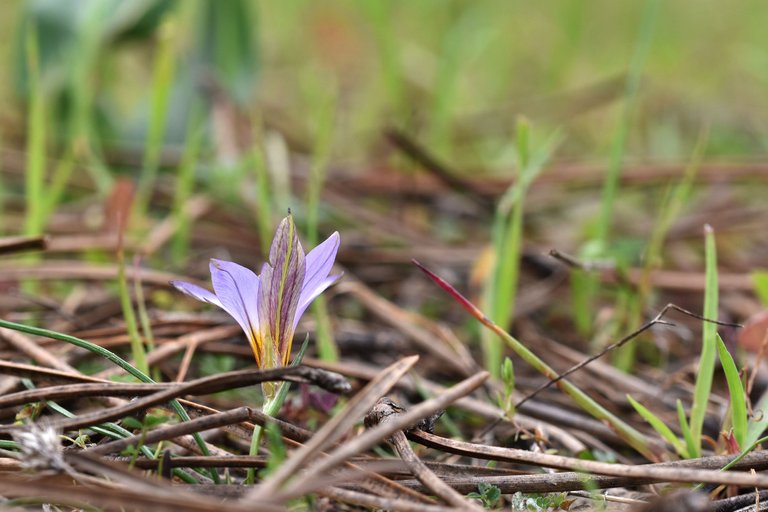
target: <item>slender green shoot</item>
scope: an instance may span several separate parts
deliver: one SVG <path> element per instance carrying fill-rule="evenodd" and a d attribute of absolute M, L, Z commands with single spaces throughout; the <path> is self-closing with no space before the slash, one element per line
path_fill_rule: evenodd
<path fill-rule="evenodd" d="M 100 161 L 100 149 L 96 139 L 96 130 L 94 130 L 94 101 L 97 96 L 96 83 L 93 76 L 104 38 L 106 11 L 110 4 L 103 2 L 93 2 L 88 5 L 82 29 L 78 33 L 76 57 L 71 64 L 71 82 L 68 86 L 72 97 L 72 111 L 69 123 L 70 148 L 76 161 L 85 164 L 85 168 L 90 172 L 99 192 L 106 195 L 111 188 L 113 179 L 108 170 Z"/>
<path fill-rule="evenodd" d="M 711 322 L 704 322 L 702 326 L 702 346 L 691 411 L 690 422 L 691 434 L 697 448 L 694 456 L 698 457 L 700 452 L 702 430 L 713 379 L 716 351 L 717 325 Z M 706 284 L 704 300 L 703 317 L 709 319 L 716 319 L 718 310 L 718 282 L 715 237 L 713 229 L 708 224 L 705 228 L 705 253 L 706 265 L 705 276 Z"/>
<path fill-rule="evenodd" d="M 41 84 L 37 29 L 31 25 L 25 41 L 30 93 L 30 104 L 28 110 L 27 125 L 28 129 L 27 136 L 25 187 L 26 212 L 25 217 L 25 234 L 31 236 L 40 235 L 44 227 L 44 196 L 46 128 L 46 95 Z"/>
<path fill-rule="evenodd" d="M 384 87 L 391 111 L 396 115 L 407 112 L 404 76 L 398 50 L 399 46 L 393 26 L 393 18 L 392 11 L 396 5 L 386 0 L 371 0 L 359 4 L 367 16 L 373 28 L 373 35 L 378 51 L 378 57 L 377 61 L 381 67 L 381 82 Z"/>
<path fill-rule="evenodd" d="M 687 203 L 701 163 L 708 138 L 708 130 L 703 130 L 698 140 L 684 173 L 682 180 L 672 189 L 666 193 L 652 230 L 645 252 L 641 276 L 637 288 L 632 290 L 632 299 L 630 303 L 633 307 L 627 308 L 628 320 L 626 324 L 629 331 L 634 331 L 641 325 L 644 311 L 650 297 L 652 288 L 650 276 L 652 271 L 660 267 L 662 259 L 662 249 L 669 229 Z M 616 366 L 628 372 L 633 368 L 635 356 L 636 343 L 629 343 L 620 348 L 616 356 Z"/>
<path fill-rule="evenodd" d="M 255 172 L 257 190 L 256 211 L 256 215 L 257 225 L 262 252 L 266 254 L 270 246 L 273 234 L 272 212 L 271 187 L 265 154 L 255 146 L 251 153 L 251 165 L 247 166 Z"/>
<path fill-rule="evenodd" d="M 723 342 L 719 335 L 716 334 L 718 354 L 725 374 L 730 396 L 731 423 L 734 437 L 740 448 L 746 445 L 748 428 L 747 423 L 748 416 L 747 412 L 746 395 L 740 375 L 732 356 Z"/>
<path fill-rule="evenodd" d="M 190 225 L 189 218 L 185 211 L 185 207 L 194 190 L 196 164 L 198 160 L 204 138 L 205 122 L 202 106 L 199 102 L 195 102 L 192 106 L 187 128 L 183 151 L 176 177 L 176 184 L 173 201 L 173 216 L 175 220 L 176 228 L 171 246 L 172 261 L 176 267 L 182 267 L 186 260 L 189 248 L 190 232 Z"/>
<path fill-rule="evenodd" d="M 149 375 L 149 368 L 146 357 L 146 350 L 140 335 L 131 297 L 128 286 L 125 268 L 126 262 L 123 248 L 121 246 L 117 252 L 117 263 L 118 271 L 117 280 L 119 297 L 128 335 L 130 340 L 131 351 L 133 359 L 138 369 L 143 373 Z"/>
<path fill-rule="evenodd" d="M 262 411 L 267 415 L 273 417 L 277 415 L 282 407 L 290 387 L 290 382 L 282 382 L 277 385 L 278 389 L 274 397 L 263 404 Z M 255 425 L 251 441 L 249 455 L 254 456 L 258 455 L 258 450 L 261 443 L 261 438 L 264 430 L 260 425 Z M 309 336 L 306 336 L 298 354 L 290 366 L 297 366 L 301 363 L 309 343 Z M 249 468 L 247 472 L 246 483 L 253 484 L 256 474 L 255 468 Z"/>
<path fill-rule="evenodd" d="M 503 388 L 503 394 L 500 398 L 500 408 L 503 410 L 506 417 L 511 419 L 515 415 L 516 409 L 514 400 L 515 380 L 514 366 L 512 361 L 509 357 L 505 357 L 502 366 L 500 375 Z"/>
<path fill-rule="evenodd" d="M 699 445 L 697 445 L 692 435 L 686 413 L 686 412 L 680 399 L 676 400 L 676 406 L 680 428 L 687 447 L 687 452 L 690 459 L 699 451 Z"/>
<path fill-rule="evenodd" d="M 307 237 L 309 246 L 316 246 L 319 240 L 318 223 L 320 204 L 320 197 L 327 173 L 328 164 L 332 153 L 336 115 L 337 93 L 335 89 L 330 92 L 328 99 L 322 103 L 318 110 L 314 147 L 307 190 Z M 334 340 L 332 327 L 326 299 L 320 295 L 311 305 L 316 324 L 315 332 L 318 355 L 322 360 L 333 361 L 338 360 L 338 349 Z"/>
<path fill-rule="evenodd" d="M 507 190 L 499 201 L 494 218 L 493 230 L 494 264 L 492 273 L 486 282 L 483 292 L 485 307 L 490 313 L 490 318 L 507 331 L 513 318 L 519 273 L 520 260 L 522 253 L 522 241 L 524 206 L 524 199 L 530 186 L 539 174 L 561 140 L 560 132 L 556 132 L 531 154 L 529 124 L 523 119 L 519 119 L 517 127 L 518 174 L 515 181 Z M 489 332 L 483 332 L 482 339 L 486 369 L 498 378 L 502 363 L 503 346 L 499 339 Z"/>
<path fill-rule="evenodd" d="M 744 446 L 752 445 L 768 428 L 768 392 L 764 392 L 752 409 L 752 414 L 749 420 Z"/>
<path fill-rule="evenodd" d="M 63 158 L 54 167 L 50 182 L 45 193 L 45 201 L 43 207 L 43 223 L 45 224 L 58 206 L 63 196 L 71 175 L 75 167 L 75 157 L 71 148 L 65 152 Z"/>
<path fill-rule="evenodd" d="M 615 203 L 632 115 L 638 94 L 642 76 L 646 61 L 651 48 L 657 19 L 661 4 L 661 0 L 647 0 L 644 13 L 642 17 L 633 55 L 631 59 L 626 80 L 623 108 L 613 142 L 611 157 L 607 174 L 604 181 L 599 215 L 595 233 L 595 239 L 603 250 L 606 247 L 610 236 L 610 231 L 613 219 Z"/>
<path fill-rule="evenodd" d="M 758 298 L 764 306 L 768 307 L 768 271 L 764 270 L 757 270 L 752 273 L 752 277 L 754 289 L 756 294 Z"/>
<path fill-rule="evenodd" d="M 632 115 L 638 94 L 644 68 L 652 43 L 657 17 L 661 4 L 661 0 L 647 0 L 627 75 L 625 86 L 623 109 L 615 132 L 608 169 L 604 180 L 599 214 L 590 241 L 582 248 L 581 257 L 586 260 L 606 258 L 621 172 Z M 593 302 L 599 288 L 598 277 L 584 271 L 575 271 L 571 281 L 573 310 L 575 325 L 582 334 L 589 334 L 592 329 Z"/>
<path fill-rule="evenodd" d="M 675 451 L 683 458 L 690 458 L 688 451 L 687 445 L 677 437 L 665 423 L 648 409 L 629 395 L 627 395 L 627 399 L 633 407 L 654 429 L 661 437 L 674 447 Z"/>
<path fill-rule="evenodd" d="M 166 19 L 157 32 L 158 39 L 156 47 L 157 52 L 154 64 L 151 94 L 149 127 L 148 127 L 143 164 L 137 192 L 137 201 L 135 214 L 140 218 L 146 213 L 157 176 L 161 158 L 165 133 L 169 101 L 174 80 L 176 59 L 174 49 L 176 26 L 175 19 Z"/>

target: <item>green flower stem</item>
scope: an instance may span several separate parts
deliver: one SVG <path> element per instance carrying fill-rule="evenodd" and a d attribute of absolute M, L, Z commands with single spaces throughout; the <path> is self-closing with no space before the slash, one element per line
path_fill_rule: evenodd
<path fill-rule="evenodd" d="M 265 395 L 265 402 L 261 410 L 268 416 L 273 417 L 277 415 L 282 407 L 291 384 L 286 382 L 282 382 L 277 385 L 275 394 L 271 397 Z M 250 456 L 257 456 L 260 444 L 262 435 L 264 428 L 259 425 L 255 425 L 252 437 L 249 453 Z M 309 337 L 307 334 L 297 356 L 291 364 L 291 366 L 296 366 L 300 364 L 308 347 Z M 256 472 L 254 468 L 249 468 L 247 472 L 246 483 L 250 485 L 254 484 Z"/>

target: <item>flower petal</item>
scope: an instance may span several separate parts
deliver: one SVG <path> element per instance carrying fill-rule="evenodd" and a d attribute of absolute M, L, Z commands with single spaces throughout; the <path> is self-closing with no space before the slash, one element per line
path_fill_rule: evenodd
<path fill-rule="evenodd" d="M 297 310 L 294 322 L 294 330 L 301 317 L 313 300 L 319 296 L 324 291 L 343 276 L 341 273 L 336 275 L 328 276 L 318 285 L 312 289 L 304 288 Z"/>
<path fill-rule="evenodd" d="M 205 302 L 215 305 L 223 309 L 223 306 L 217 297 L 210 291 L 194 284 L 182 281 L 171 281 L 170 284 L 183 293 L 196 299 Z"/>
<path fill-rule="evenodd" d="M 248 337 L 258 363 L 260 363 L 257 347 L 259 341 L 256 335 L 259 326 L 258 311 L 258 300 L 260 284 L 260 278 L 250 270 L 235 263 L 211 258 L 210 265 L 211 277 L 214 290 L 222 308 L 226 310 L 240 325 Z"/>
<path fill-rule="evenodd" d="M 306 255 L 306 275 L 301 296 L 312 294 L 307 290 L 312 290 L 321 284 L 327 277 L 330 272 L 335 260 L 340 243 L 340 237 L 338 232 L 334 232 L 330 237 L 316 247 Z"/>
<path fill-rule="evenodd" d="M 328 277 L 334 263 L 340 243 L 340 237 L 337 231 L 330 236 L 306 255 L 306 275 L 294 322 L 294 328 L 311 302 L 321 293 L 338 279 L 340 275 Z"/>
<path fill-rule="evenodd" d="M 287 364 L 294 331 L 294 320 L 306 274 L 305 257 L 291 216 L 289 215 L 278 226 L 270 250 L 269 265 L 262 271 L 258 307 L 260 335 L 264 341 L 266 354 L 268 359 L 265 363 L 266 367 Z"/>

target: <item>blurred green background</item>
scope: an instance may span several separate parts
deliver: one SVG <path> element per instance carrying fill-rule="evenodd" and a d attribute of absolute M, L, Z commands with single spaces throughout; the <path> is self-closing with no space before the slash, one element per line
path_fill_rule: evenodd
<path fill-rule="evenodd" d="M 25 130 L 25 102 L 31 93 L 26 76 L 25 32 L 34 25 L 39 41 L 42 88 L 48 96 L 49 140 L 55 155 L 78 130 L 88 131 L 95 147 L 142 151 L 151 124 L 153 69 L 164 44 L 173 55 L 165 144 L 169 149 L 183 144 L 188 116 L 198 98 L 206 104 L 205 83 L 216 82 L 244 111 L 280 125 L 291 142 L 310 144 L 319 108 L 332 96 L 337 108 L 333 160 L 351 170 L 376 158 L 375 148 L 383 127 L 394 125 L 409 130 L 439 155 L 454 162 L 457 169 L 504 173 L 513 162 L 508 148 L 516 114 L 525 114 L 542 131 L 561 125 L 568 135 L 556 158 L 592 161 L 606 159 L 621 111 L 625 77 L 640 40 L 646 2 L 588 2 L 430 1 L 412 2 L 364 1 L 203 1 L 33 0 L 2 3 L 2 106 L 4 145 L 21 146 Z M 704 1 L 662 2 L 656 19 L 629 132 L 626 157 L 647 160 L 679 160 L 687 158 L 702 127 L 711 129 L 707 155 L 754 159 L 765 152 L 765 90 L 768 80 L 768 34 L 763 23 L 764 4 L 756 0 L 731 3 Z"/>

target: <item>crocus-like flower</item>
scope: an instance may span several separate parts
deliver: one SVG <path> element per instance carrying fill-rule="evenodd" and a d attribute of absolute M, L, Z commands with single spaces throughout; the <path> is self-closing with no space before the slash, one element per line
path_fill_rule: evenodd
<path fill-rule="evenodd" d="M 268 263 L 263 264 L 260 276 L 244 267 L 232 262 L 212 259 L 209 265 L 214 293 L 191 283 L 176 281 L 170 283 L 179 290 L 199 300 L 213 304 L 225 310 L 240 324 L 249 341 L 258 366 L 262 368 L 271 368 L 288 365 L 289 361 L 293 336 L 298 321 L 311 302 L 338 279 L 341 275 L 329 275 L 339 247 L 340 239 L 337 231 L 306 255 L 298 238 L 293 220 L 290 214 L 278 225 L 270 250 Z"/>

